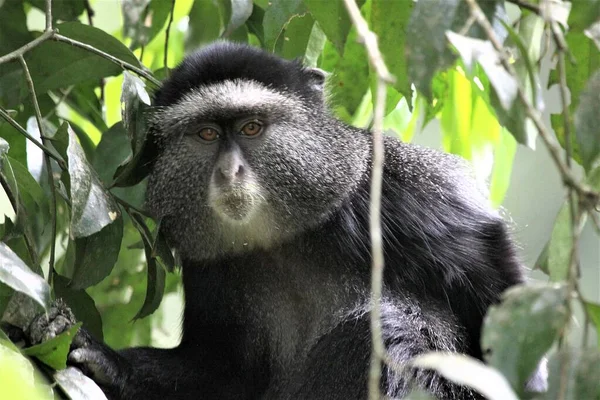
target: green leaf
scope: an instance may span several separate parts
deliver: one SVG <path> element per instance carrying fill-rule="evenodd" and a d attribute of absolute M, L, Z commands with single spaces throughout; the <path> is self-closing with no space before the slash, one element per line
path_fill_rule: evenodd
<path fill-rule="evenodd" d="M 303 61 L 303 64 L 309 67 L 316 67 L 319 58 L 324 48 L 326 42 L 326 38 L 324 33 L 320 27 L 318 23 L 314 23 L 307 46 Z"/>
<path fill-rule="evenodd" d="M 327 37 L 333 44 L 340 55 L 344 53 L 347 37 L 352 26 L 349 15 L 342 0 L 341 1 L 305 0 L 304 3 L 315 20 L 317 21 Z M 358 6 L 361 7 L 364 1 L 357 1 Z"/>
<path fill-rule="evenodd" d="M 502 304 L 491 306 L 485 319 L 482 337 L 482 346 L 485 357 L 489 365 L 501 371 L 513 387 L 523 390 L 525 384 L 536 369 L 540 361 L 550 348 L 555 340 L 568 322 L 567 301 L 567 292 L 564 286 L 538 284 L 536 285 L 521 285 L 508 289 L 503 295 Z"/>
<path fill-rule="evenodd" d="M 101 140 L 96 148 L 92 164 L 94 169 L 103 183 L 107 186 L 112 183 L 114 174 L 119 166 L 125 163 L 128 158 L 132 156 L 131 143 L 125 130 L 122 122 L 118 122 L 102 134 Z"/>
<path fill-rule="evenodd" d="M 146 294 L 143 305 L 134 318 L 139 319 L 146 317 L 156 311 L 160 305 L 164 292 L 166 275 L 165 270 L 157 265 L 156 259 L 153 255 L 153 251 L 150 232 L 144 221 L 143 217 L 137 213 L 132 213 L 132 221 L 140 233 L 143 242 L 147 265 L 147 285 Z"/>
<path fill-rule="evenodd" d="M 356 30 L 352 29 L 348 37 L 343 53 L 343 57 L 338 56 L 332 45 L 328 42 L 325 47 L 322 68 L 333 72 L 328 79 L 328 84 L 332 90 L 333 103 L 344 108 L 351 116 L 355 113 L 369 87 L 369 67 L 366 52 L 362 44 L 356 42 L 357 35 Z"/>
<path fill-rule="evenodd" d="M 295 16 L 288 22 L 282 35 L 280 35 L 278 41 L 283 42 L 276 48 L 281 48 L 281 56 L 288 59 L 302 58 L 305 56 L 311 35 L 314 22 L 312 16 L 308 13 L 300 16 Z"/>
<path fill-rule="evenodd" d="M 68 157 L 68 168 L 71 186 L 71 211 L 70 234 L 72 238 L 76 238 L 89 236 L 97 232 L 114 221 L 119 217 L 119 210 L 111 195 L 105 191 L 96 173 L 90 166 L 80 145 L 72 129 L 68 125 L 69 143 L 67 151 Z"/>
<path fill-rule="evenodd" d="M 57 336 L 40 344 L 27 348 L 22 350 L 23 354 L 30 356 L 34 356 L 45 364 L 56 370 L 65 369 L 66 367 L 66 362 L 71 343 L 82 324 L 79 322 L 64 332 Z"/>
<path fill-rule="evenodd" d="M 573 32 L 581 32 L 595 22 L 600 20 L 600 0 L 571 0 L 571 9 L 568 20 L 569 30 Z"/>
<path fill-rule="evenodd" d="M 85 0 L 52 0 L 52 17 L 53 21 L 61 20 L 62 21 L 73 21 L 85 11 Z M 30 4 L 43 12 L 46 10 L 46 0 L 27 0 Z"/>
<path fill-rule="evenodd" d="M 79 84 L 73 88 L 65 99 L 65 102 L 78 113 L 89 120 L 99 131 L 103 132 L 108 129 L 102 115 L 102 107 L 98 98 L 94 91 L 94 87 L 97 86 L 97 82 L 91 82 L 88 84 Z"/>
<path fill-rule="evenodd" d="M 86 237 L 76 239 L 75 244 L 75 268 L 71 282 L 70 287 L 76 290 L 83 289 L 98 283 L 110 274 L 118 258 L 121 243 L 123 235 L 123 221 L 120 215 L 116 220 L 103 228 L 98 232 Z"/>
<path fill-rule="evenodd" d="M 413 6 L 412 0 L 408 2 L 381 0 L 372 0 L 371 7 L 370 26 L 374 33 L 378 35 L 379 47 L 387 66 L 396 79 L 393 87 L 404 96 L 409 99 L 412 97 L 411 84 L 408 76 L 407 67 L 407 63 L 405 55 L 405 45 L 407 34 L 407 28 Z"/>
<path fill-rule="evenodd" d="M 107 399 L 104 393 L 97 385 L 94 381 L 82 373 L 78 368 L 72 367 L 68 367 L 68 368 L 55 372 L 54 377 L 55 381 L 70 398 L 74 400 L 107 400 Z"/>
<path fill-rule="evenodd" d="M 575 110 L 578 108 L 581 94 L 590 78 L 600 67 L 600 53 L 592 41 L 588 39 L 584 33 L 573 32 L 569 32 L 566 37 L 567 44 L 570 52 L 576 60 L 576 64 L 566 62 L 566 78 L 567 84 L 570 94 L 570 102 L 569 107 L 571 120 L 568 122 L 571 132 L 575 132 L 574 121 Z M 551 115 L 551 120 L 552 126 L 562 146 L 565 147 L 565 133 L 564 129 L 565 123 L 562 114 Z M 576 160 L 581 159 L 581 150 L 577 144 L 576 135 L 571 135 L 573 152 Z M 557 68 L 551 72 L 550 76 L 549 85 L 555 84 L 559 82 L 558 73 Z"/>
<path fill-rule="evenodd" d="M 586 310 L 589 316 L 590 316 L 591 322 L 595 325 L 597 334 L 598 342 L 598 346 L 600 349 L 600 305 L 594 303 L 588 302 L 585 303 Z"/>
<path fill-rule="evenodd" d="M 252 0 L 231 0 L 231 15 L 223 36 L 228 37 L 232 35 L 234 31 L 241 27 L 248 19 L 252 13 L 253 9 L 253 4 Z"/>
<path fill-rule="evenodd" d="M 17 291 L 22 292 L 34 300 L 47 310 L 50 304 L 50 287 L 41 276 L 34 273 L 30 269 L 6 244 L 0 242 L 0 281 Z"/>
<path fill-rule="evenodd" d="M 412 364 L 417 367 L 436 370 L 440 374 L 447 379 L 454 382 L 471 388 L 482 394 L 489 400 L 518 400 L 518 398 L 504 377 L 499 372 L 492 368 L 487 366 L 478 360 L 458 353 L 440 353 L 432 352 L 417 356 L 413 361 Z"/>
<path fill-rule="evenodd" d="M 305 14 L 301 0 L 288 0 L 286 1 L 281 1 L 269 2 L 269 6 L 267 7 L 263 18 L 264 38 L 264 42 L 265 48 L 269 51 L 274 51 L 277 40 L 286 26 L 294 16 Z"/>
<path fill-rule="evenodd" d="M 570 400 L 598 399 L 600 396 L 600 381 L 598 378 L 600 375 L 600 352 L 595 349 L 587 348 L 583 350 L 576 350 L 562 351 L 552 356 L 548 364 L 549 376 L 555 379 L 549 379 L 549 384 L 548 391 L 541 397 L 545 400 L 553 400 L 557 399 Z"/>
<path fill-rule="evenodd" d="M 458 0 L 449 0 L 441 2 L 430 0 L 416 2 L 411 15 L 406 34 L 406 56 L 408 64 L 408 75 L 411 81 L 415 84 L 416 88 L 428 98 L 431 98 L 431 82 L 437 71 L 444 70 L 454 62 L 455 57 L 447 44 L 446 31 L 460 32 L 466 24 L 470 14 L 470 9 L 466 2 Z M 497 7 L 501 7 L 501 3 L 496 0 L 490 1 L 480 1 L 479 4 L 488 20 L 492 20 L 494 15 L 497 11 Z M 472 24 L 467 36 L 474 37 L 483 37 L 481 30 L 477 24 Z"/>
<path fill-rule="evenodd" d="M 55 298 L 63 299 L 66 304 L 68 304 L 71 310 L 75 316 L 77 321 L 81 321 L 86 330 L 92 334 L 96 339 L 103 341 L 102 320 L 100 314 L 96 308 L 93 298 L 87 294 L 86 290 L 75 290 L 69 286 L 70 280 L 67 278 L 55 273 L 53 280 L 53 286 L 55 294 Z"/>
<path fill-rule="evenodd" d="M 134 155 L 140 150 L 144 142 L 146 134 L 146 121 L 147 117 L 144 113 L 145 109 L 141 104 L 150 105 L 150 97 L 146 91 L 144 82 L 138 77 L 127 72 L 124 72 L 124 77 L 123 81 L 121 98 L 122 108 L 122 120 L 125 128 L 131 141 L 131 147 Z"/>
<path fill-rule="evenodd" d="M 51 90 L 68 87 L 82 82 L 97 81 L 101 78 L 120 74 L 123 70 L 120 66 L 104 58 L 83 49 L 78 48 L 66 43 L 51 41 L 46 41 L 25 54 L 36 89 L 37 93 L 41 93 Z M 141 68 L 140 63 L 130 50 L 117 39 L 100 29 L 77 22 L 68 22 L 56 26 L 62 35 L 92 46 L 121 60 Z"/>
<path fill-rule="evenodd" d="M 584 168 L 589 171 L 600 154 L 600 135 L 598 129 L 600 126 L 600 70 L 597 70 L 588 82 L 585 89 L 581 94 L 579 104 L 575 113 L 574 119 L 575 131 Z"/>
<path fill-rule="evenodd" d="M 499 207 L 503 202 L 509 187 L 513 163 L 517 149 L 517 143 L 513 136 L 505 129 L 502 129 L 500 135 L 500 142 L 495 146 L 494 153 L 494 164 L 490 181 L 490 201 L 495 208 Z"/>
<path fill-rule="evenodd" d="M 219 7 L 212 1 L 195 1 L 189 13 L 189 21 L 188 30 L 185 42 L 185 46 L 186 50 L 190 50 L 207 43 L 213 41 L 219 37 L 221 30 L 221 19 L 216 15 L 219 15 Z"/>

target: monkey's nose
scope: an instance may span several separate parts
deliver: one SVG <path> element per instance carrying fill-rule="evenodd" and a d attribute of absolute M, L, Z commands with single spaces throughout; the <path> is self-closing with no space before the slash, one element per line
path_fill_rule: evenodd
<path fill-rule="evenodd" d="M 244 175 L 244 168 L 243 164 L 238 162 L 239 163 L 234 163 L 224 166 L 219 166 L 216 171 L 215 176 L 216 183 L 220 185 L 224 185 L 231 184 L 242 179 Z"/>

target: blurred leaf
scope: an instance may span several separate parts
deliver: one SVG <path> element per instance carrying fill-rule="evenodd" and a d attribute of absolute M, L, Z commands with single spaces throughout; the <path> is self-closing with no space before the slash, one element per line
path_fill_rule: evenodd
<path fill-rule="evenodd" d="M 568 19 L 569 30 L 572 32 L 581 32 L 595 22 L 600 20 L 600 0 L 572 0 L 571 5 L 571 10 Z"/>
<path fill-rule="evenodd" d="M 435 400 L 435 398 L 431 395 L 423 391 L 419 390 L 415 390 L 408 394 L 405 400 Z"/>
<path fill-rule="evenodd" d="M 556 378 L 548 380 L 549 386 L 547 392 L 543 394 L 542 399 L 547 400 L 561 399 L 570 400 L 599 399 L 600 395 L 600 381 L 597 376 L 600 376 L 600 353 L 596 349 L 587 348 L 582 350 L 571 350 L 567 351 L 563 350 L 551 357 L 549 363 L 549 376 Z M 564 390 L 560 389 L 564 384 Z"/>
<path fill-rule="evenodd" d="M 571 121 L 568 122 L 571 128 L 571 132 L 575 132 L 574 123 L 575 110 L 579 107 L 580 96 L 590 78 L 600 67 L 600 53 L 592 41 L 587 38 L 584 33 L 569 32 L 566 37 L 567 44 L 572 55 L 578 63 L 574 64 L 567 62 L 565 64 L 567 85 L 570 93 L 570 101 L 569 106 Z M 564 120 L 562 114 L 553 114 L 551 118 L 552 127 L 556 133 L 560 143 L 564 147 L 565 143 Z M 581 150 L 577 144 L 577 138 L 574 133 L 571 137 L 573 146 L 573 155 L 576 160 L 580 160 L 581 156 Z M 555 84 L 559 83 L 558 70 L 554 69 L 550 74 L 549 85 Z"/>
<path fill-rule="evenodd" d="M 443 2 L 433 1 L 420 1 L 416 3 L 412 12 L 406 33 L 406 57 L 408 64 L 408 76 L 415 85 L 417 89 L 427 97 L 431 99 L 431 81 L 436 72 L 445 69 L 454 62 L 455 57 L 447 44 L 446 31 L 460 32 L 465 26 L 470 14 L 469 5 L 459 0 L 448 0 Z M 498 0 L 478 1 L 488 20 L 492 21 L 498 7 L 503 7 Z M 472 24 L 466 36 L 475 37 L 483 37 L 478 24 Z"/>
<path fill-rule="evenodd" d="M 332 72 L 328 79 L 328 83 L 332 90 L 332 95 L 335 105 L 343 107 L 351 115 L 355 113 L 369 87 L 369 67 L 365 50 L 362 44 L 356 42 L 357 35 L 356 30 L 352 29 L 348 37 L 342 57 L 340 57 L 329 42 L 325 46 L 322 68 Z"/>
<path fill-rule="evenodd" d="M 278 40 L 282 41 L 281 48 L 281 56 L 288 59 L 303 58 L 307 50 L 313 27 L 314 21 L 312 17 L 309 13 L 299 16 L 294 16 L 286 26 L 282 35 L 280 35 Z"/>
<path fill-rule="evenodd" d="M 600 305 L 594 303 L 586 302 L 585 305 L 587 312 L 590 317 L 592 323 L 595 325 L 597 334 L 598 344 L 599 349 L 600 347 Z"/>
<path fill-rule="evenodd" d="M 100 231 L 86 237 L 76 239 L 75 244 L 75 269 L 69 287 L 75 290 L 86 288 L 96 284 L 109 275 L 117 260 L 123 235 L 123 221 L 120 215 L 115 221 L 102 228 Z"/>
<path fill-rule="evenodd" d="M 31 219 L 36 214 L 40 216 L 46 221 L 48 221 L 50 216 L 50 208 L 47 195 L 30 173 L 27 167 L 10 157 L 5 158 L 10 164 L 9 168 L 12 169 L 12 174 L 14 174 L 15 181 L 18 187 L 18 199 L 21 200 L 27 214 Z"/>
<path fill-rule="evenodd" d="M 0 243 L 0 281 L 17 291 L 22 292 L 34 300 L 47 310 L 48 310 L 50 302 L 50 287 L 42 277 L 32 272 L 28 266 L 4 243 Z"/>
<path fill-rule="evenodd" d="M 274 51 L 277 40 L 283 31 L 285 27 L 291 20 L 295 16 L 305 14 L 304 7 L 301 0 L 288 0 L 282 1 L 269 2 L 269 6 L 265 9 L 265 13 L 263 18 L 264 38 L 264 44 L 266 49 L 271 52 Z"/>
<path fill-rule="evenodd" d="M 370 26 L 373 31 L 378 37 L 380 50 L 391 73 L 395 76 L 396 80 L 393 86 L 399 92 L 408 99 L 412 98 L 411 83 L 408 76 L 405 51 L 406 32 L 414 2 L 410 1 L 408 2 L 381 0 L 373 0 L 371 6 L 371 11 Z"/>
<path fill-rule="evenodd" d="M 576 138 L 578 142 L 580 154 L 581 154 L 584 168 L 589 171 L 600 154 L 600 135 L 598 129 L 600 125 L 600 68 L 594 74 L 587 83 L 585 90 L 581 92 L 580 101 L 574 116 Z"/>
<path fill-rule="evenodd" d="M 46 91 L 70 86 L 78 83 L 92 80 L 97 81 L 102 77 L 118 75 L 122 72 L 122 68 L 111 61 L 85 50 L 64 43 L 52 41 L 46 41 L 25 54 L 37 92 L 42 93 Z M 56 26 L 62 35 L 95 47 L 100 50 L 137 67 L 142 67 L 136 57 L 116 38 L 97 28 L 77 22 L 68 22 Z"/>
<path fill-rule="evenodd" d="M 460 155 L 467 160 L 471 160 L 471 145 L 470 141 L 473 95 L 470 81 L 466 78 L 462 72 L 453 69 L 448 71 L 449 99 L 442 110 L 440 123 L 442 128 L 444 149 L 449 152 Z"/>
<path fill-rule="evenodd" d="M 19 352 L 4 336 L 1 330 L 0 331 L 0 370 L 0 391 L 4 399 L 21 399 L 50 400 L 55 398 L 49 385 L 40 383 L 40 377 L 30 361 Z"/>
<path fill-rule="evenodd" d="M 469 387 L 484 395 L 490 400 L 518 400 L 518 398 L 504 377 L 499 372 L 492 368 L 487 366 L 478 360 L 458 353 L 438 353 L 432 352 L 417 356 L 413 361 L 412 364 L 417 367 L 436 370 L 440 374 L 447 379 L 455 383 Z"/>
<path fill-rule="evenodd" d="M 16 49 L 24 45 L 33 39 L 33 34 L 27 30 L 27 20 L 22 1 L 9 1 L 0 2 L 0 54 L 7 54 Z M 12 65 L 6 64 L 0 66 L 0 77 L 11 70 L 21 70 L 17 62 Z"/>
<path fill-rule="evenodd" d="M 94 87 L 98 84 L 95 82 L 87 84 L 79 84 L 73 88 L 65 99 L 65 102 L 74 110 L 90 121 L 99 131 L 103 132 L 108 129 L 102 115 L 101 105 L 99 100 L 94 91 Z"/>
<path fill-rule="evenodd" d="M 144 28 L 146 28 L 144 19 L 146 13 L 145 12 L 146 8 L 150 2 L 150 0 L 120 0 L 123 19 L 123 37 L 133 38 L 133 43 L 138 43 L 142 44 L 147 43 L 147 37 L 145 37 L 146 31 Z M 168 2 L 163 0 L 163 4 Z"/>
<path fill-rule="evenodd" d="M 67 358 L 71 343 L 82 324 L 79 322 L 60 334 L 53 338 L 37 345 L 26 348 L 22 350 L 23 354 L 30 356 L 34 356 L 45 364 L 56 370 L 65 369 Z"/>
<path fill-rule="evenodd" d="M 73 21 L 85 11 L 85 0 L 52 0 L 52 17 L 53 21 L 61 20 L 62 21 Z M 40 11 L 45 12 L 46 8 L 46 0 L 27 0 L 31 5 L 39 9 Z"/>
<path fill-rule="evenodd" d="M 189 25 L 185 43 L 186 51 L 210 42 L 218 38 L 221 31 L 221 19 L 215 16 L 219 15 L 219 7 L 212 1 L 195 1 L 189 13 Z"/>
<path fill-rule="evenodd" d="M 540 361 L 568 322 L 567 301 L 567 291 L 564 286 L 539 284 L 537 285 L 521 285 L 508 289 L 503 295 L 502 304 L 491 306 L 485 319 L 482 337 L 482 347 L 487 363 L 501 371 L 514 388 L 523 388 L 536 369 Z"/>
<path fill-rule="evenodd" d="M 504 109 L 509 109 L 517 95 L 518 87 L 516 79 L 506 71 L 500 62 L 500 56 L 490 42 L 459 35 L 449 31 L 447 34 L 448 39 L 457 50 L 463 61 L 468 72 L 471 74 L 475 63 L 479 63 L 485 72 L 498 97 Z"/>
<path fill-rule="evenodd" d="M 103 392 L 93 380 L 83 374 L 78 368 L 72 367 L 68 367 L 68 368 L 55 372 L 54 377 L 57 383 L 65 392 L 71 400 L 107 400 L 107 399 Z"/>
<path fill-rule="evenodd" d="M 232 35 L 232 33 L 242 26 L 248 19 L 252 13 L 253 9 L 253 4 L 252 0 L 231 0 L 231 16 L 228 23 L 224 33 L 223 34 L 224 37 L 228 37 Z"/>
<path fill-rule="evenodd" d="M 78 321 L 81 321 L 85 329 L 93 335 L 98 341 L 103 341 L 102 320 L 100 315 L 91 296 L 89 296 L 85 290 L 75 290 L 69 286 L 69 279 L 55 273 L 53 280 L 53 286 L 55 294 L 55 298 L 62 298 L 69 306 Z"/>
<path fill-rule="evenodd" d="M 82 149 L 78 142 L 74 132 L 67 126 L 69 133 L 68 160 L 68 168 L 71 186 L 71 217 L 70 234 L 72 238 L 86 237 L 97 232 L 114 221 L 119 217 L 119 210 L 112 196 L 105 191 L 96 173 L 91 167 L 86 159 Z"/>
<path fill-rule="evenodd" d="M 501 129 L 500 140 L 496 145 L 494 151 L 494 162 L 490 184 L 490 201 L 495 208 L 499 207 L 503 202 L 511 182 L 511 174 L 514 160 L 517 148 L 517 143 L 513 136 L 505 129 Z"/>
<path fill-rule="evenodd" d="M 316 67 L 319 58 L 324 48 L 326 40 L 325 34 L 320 27 L 318 23 L 314 23 L 311 32 L 304 57 L 303 64 L 309 67 Z"/>
<path fill-rule="evenodd" d="M 317 21 L 327 37 L 333 44 L 340 55 L 344 54 L 347 38 L 352 25 L 343 1 L 303 0 L 306 6 L 313 17 Z M 364 1 L 357 1 L 357 6 L 361 7 Z"/>

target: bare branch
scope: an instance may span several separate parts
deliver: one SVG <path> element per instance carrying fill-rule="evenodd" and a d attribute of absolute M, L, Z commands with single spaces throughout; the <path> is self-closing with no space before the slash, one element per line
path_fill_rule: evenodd
<path fill-rule="evenodd" d="M 45 13 L 45 32 L 52 32 L 53 28 L 52 27 L 52 0 L 46 0 Z"/>
<path fill-rule="evenodd" d="M 385 109 L 387 83 L 394 83 L 394 78 L 389 72 L 378 47 L 377 37 L 369 28 L 354 0 L 345 0 L 345 4 L 351 19 L 357 30 L 359 41 L 363 43 L 367 52 L 370 63 L 377 76 L 373 128 L 373 154 L 370 195 L 369 219 L 370 230 L 372 261 L 371 292 L 371 310 L 370 319 L 372 339 L 372 350 L 369 377 L 369 400 L 381 399 L 380 386 L 382 367 L 382 363 L 386 358 L 386 351 L 382 336 L 381 315 L 381 304 L 383 280 L 384 260 L 381 223 L 381 197 L 384 155 L 383 132 L 383 121 Z"/>
<path fill-rule="evenodd" d="M 48 282 L 51 286 L 53 280 L 56 246 L 57 224 L 57 200 L 56 187 L 52 170 L 51 159 L 47 152 L 44 152 L 44 159 L 48 177 L 48 181 L 52 195 L 51 197 L 52 225 L 49 265 Z M 23 56 L 19 56 L 19 60 L 22 66 L 29 89 L 41 138 L 44 145 L 47 146 L 47 137 L 43 130 L 43 121 L 33 81 L 26 62 Z M 48 7 L 50 2 L 48 1 Z"/>
<path fill-rule="evenodd" d="M 63 170 L 66 170 L 66 166 L 65 161 L 52 150 L 41 143 L 37 139 L 32 136 L 15 120 L 9 115 L 7 111 L 0 107 L 0 117 L 1 117 L 23 135 L 30 141 L 39 148 L 45 153 L 55 160 Z"/>

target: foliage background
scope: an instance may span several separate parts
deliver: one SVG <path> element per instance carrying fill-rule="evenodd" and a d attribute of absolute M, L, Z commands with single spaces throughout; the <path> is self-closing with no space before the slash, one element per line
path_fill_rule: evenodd
<path fill-rule="evenodd" d="M 0 311 L 4 320 L 24 327 L 29 317 L 41 310 L 31 298 L 46 306 L 50 297 L 64 297 L 87 328 L 115 348 L 143 345 L 169 347 L 177 343 L 182 296 L 179 276 L 153 221 L 143 214 L 144 176 L 139 157 L 144 135 L 143 116 L 153 84 L 118 65 L 64 41 L 48 40 L 24 54 L 37 95 L 44 137 L 42 141 L 26 72 L 17 59 L 6 62 L 1 58 L 41 35 L 45 28 L 45 3 L 41 0 L 0 0 L 0 106 L 6 115 L 0 122 L 4 222 L 0 229 L 3 244 L 0 250 Z M 514 93 L 516 83 L 523 89 L 525 100 L 536 114 L 544 110 L 544 87 L 561 83 L 561 70 L 557 67 L 547 77 L 539 73 L 543 61 L 565 58 L 562 86 L 569 88 L 567 115 L 560 106 L 550 121 L 559 141 L 574 160 L 560 156 L 563 165 L 578 172 L 592 188 L 600 189 L 598 116 L 600 85 L 598 40 L 600 1 L 563 2 L 557 1 L 508 2 L 489 0 L 478 1 L 507 52 L 506 59 L 515 70 L 512 79 L 497 63 L 486 62 L 502 55 L 485 41 L 468 42 L 464 36 L 447 39 L 446 30 L 481 39 L 487 35 L 473 18 L 467 1 L 449 0 L 371 0 L 358 2 L 371 29 L 378 34 L 380 48 L 396 82 L 388 88 L 384 130 L 406 141 L 418 140 L 425 127 L 439 126 L 441 148 L 471 160 L 478 179 L 489 189 L 492 206 L 501 206 L 510 185 L 514 158 L 518 146 L 536 147 L 546 144 Z M 288 58 L 300 57 L 304 63 L 330 72 L 329 87 L 334 112 L 348 123 L 369 129 L 373 123 L 373 95 L 377 76 L 368 64 L 366 53 L 341 1 L 193 0 L 53 0 L 52 16 L 59 35 L 91 45 L 161 80 L 166 74 L 165 63 L 172 68 L 191 50 L 222 37 L 262 47 Z M 548 349 L 569 348 L 570 316 L 579 309 L 587 344 L 600 323 L 600 306 L 581 296 L 577 274 L 577 240 L 580 222 L 587 215 L 597 229 L 597 203 L 588 204 L 579 180 L 567 181 L 572 191 L 557 217 L 547 248 L 535 265 L 546 273 L 544 280 L 563 284 L 521 289 L 491 315 L 484 340 L 499 356 L 487 360 L 507 377 L 512 390 L 520 394 L 525 370 Z M 599 384 L 576 378 L 592 374 L 589 360 L 600 360 L 597 349 L 587 349 L 585 355 L 555 359 L 569 367 L 566 388 L 551 388 L 548 398 L 560 391 L 564 398 L 591 398 L 600 396 Z M 37 389 L 14 382 L 31 382 L 31 365 L 0 335 L 0 357 L 2 366 L 21 365 L 17 368 L 0 368 L 0 391 Z M 15 123 L 43 144 L 62 164 L 51 161 L 54 191 L 49 183 L 44 153 L 21 133 Z M 107 196 L 101 207 L 86 215 L 95 197 Z M 67 392 L 75 377 L 55 375 Z M 64 355 L 51 351 L 59 361 L 53 368 L 64 366 Z M 49 285 L 43 286 L 30 271 L 45 278 Z M 509 107 L 502 107 L 498 98 L 509 97 Z M 14 370 L 23 372 L 22 379 L 13 378 Z M 544 345 L 532 350 L 532 339 Z M 51 369 L 37 364 L 50 377 Z M 55 242 L 51 224 L 57 222 Z M 99 192 L 89 192 L 89 181 Z M 507 384 L 490 378 L 489 384 Z M 16 295 L 14 289 L 32 296 Z M 52 390 L 41 383 L 42 392 Z M 540 304 L 535 313 L 528 308 Z M 58 199 L 54 210 L 53 191 Z"/>

